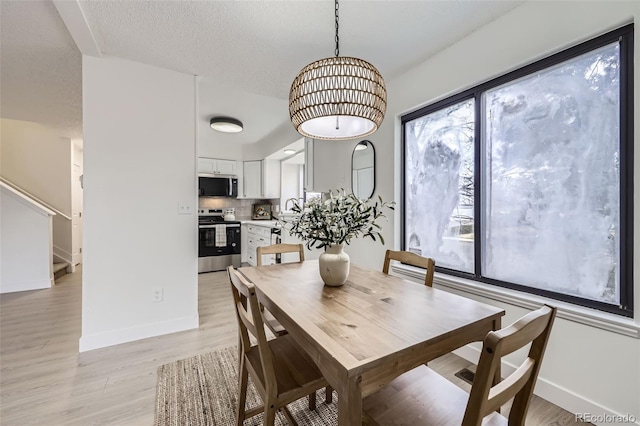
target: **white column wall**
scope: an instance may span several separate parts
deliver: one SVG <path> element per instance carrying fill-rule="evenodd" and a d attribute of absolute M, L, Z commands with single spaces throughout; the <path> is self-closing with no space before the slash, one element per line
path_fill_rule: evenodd
<path fill-rule="evenodd" d="M 81 351 L 198 327 L 197 282 L 197 220 L 194 214 L 178 215 L 178 205 L 189 205 L 192 213 L 197 207 L 196 176 L 195 96 L 193 76 L 124 60 L 106 57 L 98 58 L 83 56 L 84 173 L 83 286 Z M 163 302 L 152 302 L 154 289 L 162 289 Z"/>
<path fill-rule="evenodd" d="M 543 2 L 528 2 L 488 24 L 401 76 L 388 82 L 388 107 L 385 119 L 380 129 L 369 137 L 376 149 L 376 192 L 386 200 L 395 199 L 400 202 L 400 115 L 436 101 L 576 44 L 640 18 L 640 2 L 634 1 L 547 1 Z M 635 424 L 640 424 L 640 340 L 565 319 L 558 318 L 535 392 L 572 412 L 590 412 L 594 414 L 629 414 L 635 416 Z M 385 249 L 391 246 L 399 247 L 399 220 L 390 215 L 391 221 L 383 226 L 387 247 L 362 240 L 354 241 L 346 250 L 354 263 L 373 268 L 381 268 Z M 636 25 L 634 57 L 635 142 L 640 141 L 640 29 Z M 637 274 L 640 261 L 640 199 L 635 194 L 634 229 L 634 262 L 636 273 L 634 288 L 636 312 L 640 310 L 640 281 Z M 466 296 L 505 308 L 508 314 L 503 321 L 505 325 L 527 311 L 520 307 L 462 292 Z M 634 155 L 634 182 L 636 188 L 640 187 L 640 150 L 636 149 Z M 640 325 L 640 314 L 636 313 L 634 322 Z M 346 148 L 340 150 L 340 155 L 346 155 Z"/>

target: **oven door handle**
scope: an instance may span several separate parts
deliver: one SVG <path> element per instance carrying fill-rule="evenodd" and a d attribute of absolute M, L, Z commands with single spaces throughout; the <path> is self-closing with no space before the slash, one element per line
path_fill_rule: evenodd
<path fill-rule="evenodd" d="M 240 224 L 226 224 L 222 225 L 198 225 L 198 228 L 201 229 L 208 229 L 215 228 L 219 226 L 224 226 L 228 228 L 231 227 L 231 228 L 236 227 L 240 227 Z"/>

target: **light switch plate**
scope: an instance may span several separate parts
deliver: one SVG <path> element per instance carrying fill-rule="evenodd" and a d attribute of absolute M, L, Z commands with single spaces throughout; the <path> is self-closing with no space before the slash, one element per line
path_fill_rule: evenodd
<path fill-rule="evenodd" d="M 189 203 L 184 203 L 178 202 L 177 206 L 178 214 L 191 214 L 193 213 L 193 209 L 191 204 Z"/>

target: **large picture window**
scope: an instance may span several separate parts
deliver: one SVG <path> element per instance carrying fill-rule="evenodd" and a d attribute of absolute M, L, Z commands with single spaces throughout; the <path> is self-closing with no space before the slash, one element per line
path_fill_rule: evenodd
<path fill-rule="evenodd" d="M 628 316 L 632 316 L 632 81 L 632 25 L 625 27 L 421 109 L 403 117 L 403 248 L 435 259 L 438 271 L 538 294 Z"/>

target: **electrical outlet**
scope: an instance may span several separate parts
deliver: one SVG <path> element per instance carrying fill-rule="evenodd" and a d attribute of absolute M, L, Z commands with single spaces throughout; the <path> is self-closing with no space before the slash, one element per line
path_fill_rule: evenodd
<path fill-rule="evenodd" d="M 192 209 L 191 204 L 187 203 L 182 203 L 178 202 L 177 208 L 178 212 L 178 214 L 190 214 L 192 213 Z"/>
<path fill-rule="evenodd" d="M 152 302 L 161 302 L 163 299 L 163 288 L 157 287 L 153 289 L 152 294 Z"/>

